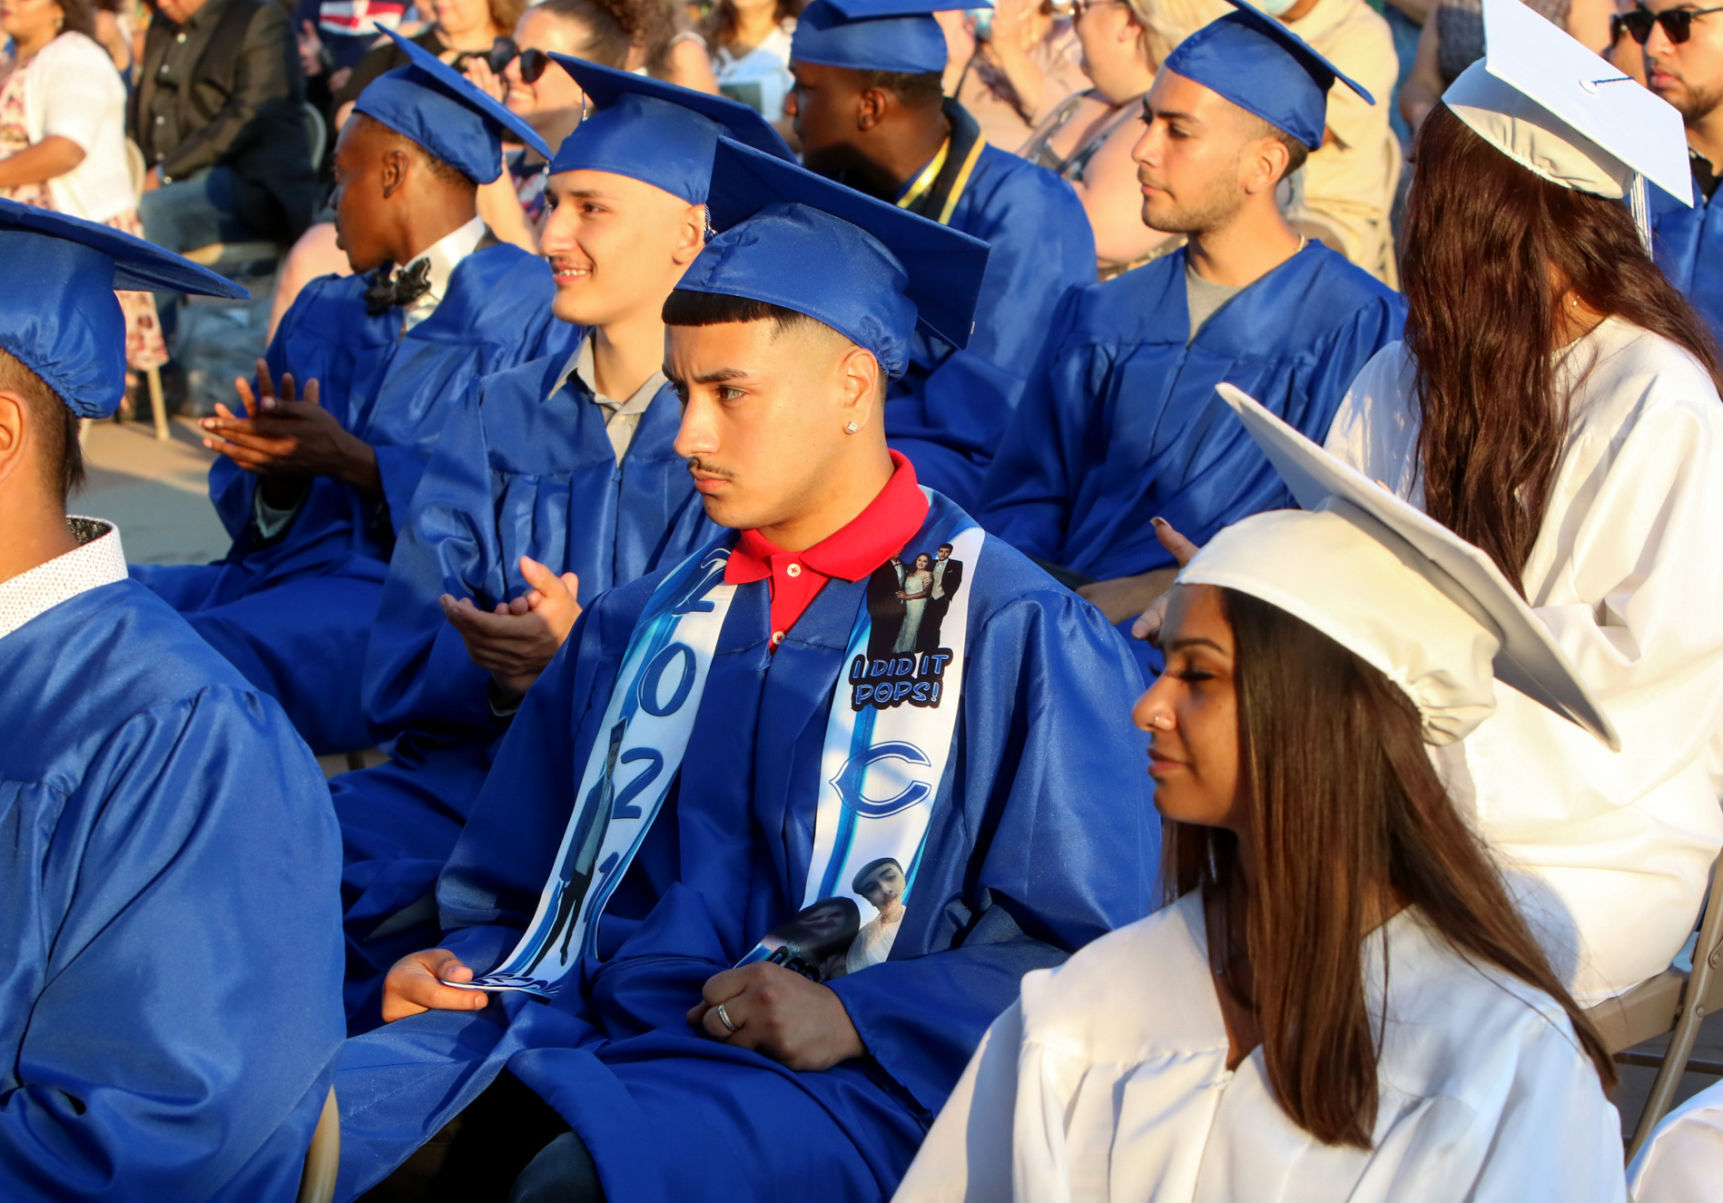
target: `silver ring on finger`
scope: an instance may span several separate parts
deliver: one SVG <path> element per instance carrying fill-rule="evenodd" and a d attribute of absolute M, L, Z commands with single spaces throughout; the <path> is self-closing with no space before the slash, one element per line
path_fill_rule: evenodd
<path fill-rule="evenodd" d="M 730 1035 L 738 1031 L 738 1026 L 729 1018 L 725 1003 L 720 1003 L 715 1007 L 715 1012 L 719 1020 Z"/>

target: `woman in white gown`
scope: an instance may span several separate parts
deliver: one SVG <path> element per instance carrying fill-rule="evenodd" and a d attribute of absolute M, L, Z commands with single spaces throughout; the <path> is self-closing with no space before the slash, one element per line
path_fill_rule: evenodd
<path fill-rule="evenodd" d="M 893 647 L 893 652 L 910 654 L 916 650 L 920 629 L 931 592 L 933 580 L 931 557 L 924 552 L 915 556 L 912 570 L 904 572 L 900 563 L 899 569 L 902 574 L 898 596 L 904 603 L 904 618 Z"/>
<path fill-rule="evenodd" d="M 1442 788 L 1422 741 L 1453 741 L 1489 712 L 1495 636 L 1410 567 L 1420 557 L 1386 547 L 1341 512 L 1260 514 L 1222 532 L 1183 570 L 1161 636 L 1168 669 L 1133 713 L 1149 736 L 1170 906 L 1024 979 L 1021 1000 L 991 1027 L 897 1194 L 902 1201 L 1387 1201 L 1560 1199 L 1567 1203 L 1626 1199 L 1618 1115 L 1603 1095 L 1614 1076 L 1608 1056 L 1509 902 L 1500 876 Z M 1504 582 L 1482 608 L 1524 632 L 1535 621 Z"/>
<path fill-rule="evenodd" d="M 1630 83 L 1617 99 L 1633 143 L 1604 149 L 1557 115 L 1590 111 L 1582 83 L 1621 74 L 1535 16 L 1530 27 L 1541 43 L 1510 47 L 1492 34 L 1488 58 L 1462 74 L 1421 129 L 1405 231 L 1406 338 L 1368 363 L 1340 408 L 1327 448 L 1488 552 L 1523 594 L 1616 724 L 1624 751 L 1611 755 L 1515 692 L 1503 689 L 1495 716 L 1440 760 L 1450 790 L 1472 810 L 1478 830 L 1516 869 L 1512 886 L 1580 1003 L 1591 1006 L 1665 969 L 1691 933 L 1723 834 L 1713 751 L 1723 730 L 1723 426 L 1716 359 L 1702 322 L 1644 253 L 1623 197 L 1639 164 L 1672 161 L 1679 190 L 1687 187 L 1686 147 L 1674 112 Z M 1546 64 L 1551 91 L 1531 99 L 1497 77 L 1539 77 L 1525 60 Z M 1486 29 L 1502 16 L 1486 5 Z"/>

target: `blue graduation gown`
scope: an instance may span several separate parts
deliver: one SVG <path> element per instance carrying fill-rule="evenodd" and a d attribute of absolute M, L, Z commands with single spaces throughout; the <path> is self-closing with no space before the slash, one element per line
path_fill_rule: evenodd
<path fill-rule="evenodd" d="M 708 976 L 734 965 L 764 932 L 799 909 L 809 863 L 829 697 L 844 667 L 844 648 L 868 583 L 829 582 L 771 656 L 768 582 L 740 585 L 720 636 L 680 777 L 599 925 L 596 952 L 551 1004 L 505 996 L 478 1013 L 427 1012 L 349 1041 L 336 1079 L 345 1114 L 341 1196 L 349 1198 L 379 1180 L 506 1068 L 551 1103 L 591 1148 L 609 1198 L 645 1203 L 698 1198 L 873 1200 L 888 1197 L 989 1022 L 1015 998 L 1020 977 L 1153 907 L 1159 839 L 1138 736 L 1128 722 L 1137 675 L 1117 635 L 1089 608 L 1005 546 L 991 545 L 964 584 L 975 591 L 961 714 L 909 907 L 888 961 L 832 982 L 870 1055 L 818 1073 L 797 1073 L 761 1055 L 708 1040 L 683 1018 Z M 497 963 L 527 924 L 553 860 L 634 623 L 656 580 L 651 577 L 599 598 L 517 717 L 438 889 L 449 947 L 480 971 Z"/>
<path fill-rule="evenodd" d="M 974 505 L 986 466 L 997 448 L 1063 294 L 1096 280 L 1096 256 L 1092 230 L 1082 204 L 1069 183 L 1052 172 L 989 145 L 983 147 L 946 225 L 991 244 L 968 350 L 960 352 L 923 330 L 916 331 L 909 371 L 889 389 L 884 421 L 891 444 L 913 461 L 919 480 L 963 505 Z M 961 134 L 966 113 L 953 124 Z"/>
<path fill-rule="evenodd" d="M 463 394 L 479 377 L 530 359 L 566 330 L 550 313 L 554 287 L 544 261 L 508 244 L 481 247 L 457 265 L 436 311 L 403 335 L 400 309 L 370 317 L 364 308 L 364 277 L 324 277 L 308 285 L 286 315 L 265 356 L 273 375 L 292 372 L 297 382 L 319 379 L 322 402 L 348 430 L 373 447 L 383 487 L 381 500 L 334 479 L 315 478 L 289 527 L 275 539 L 262 540 L 252 520 L 257 478 L 219 457 L 210 470 L 210 497 L 234 542 L 224 560 L 204 566 L 138 566 L 132 574 L 159 592 L 257 686 L 279 699 L 306 740 L 320 753 L 356 749 L 374 742 L 361 714 L 358 671 L 396 532 L 406 526 L 415 488 L 453 397 Z"/>
<path fill-rule="evenodd" d="M 66 600 L 0 640 L 5 738 L 0 740 L 0 915 L 0 1104 L 0 1199 L 293 1200 L 342 1037 L 336 831 L 322 774 L 274 702 L 256 692 L 157 598 L 133 581 L 119 581 Z"/>
<path fill-rule="evenodd" d="M 1190 344 L 1183 250 L 1070 296 L 1051 336 L 1034 388 L 1019 409 L 984 485 L 981 525 L 1031 556 L 1101 580 L 1137 574 L 1171 564 L 1150 523 L 1157 514 L 1200 545 L 1223 527 L 1255 512 L 1294 504 L 1279 476 L 1214 394 L 1217 383 L 1232 382 L 1319 443 L 1355 375 L 1377 350 L 1401 336 L 1405 306 L 1400 296 L 1315 242 L 1238 294 L 1210 318 Z"/>
<path fill-rule="evenodd" d="M 332 787 L 344 838 L 349 937 L 355 954 L 349 973 L 349 1008 L 360 1009 L 393 961 L 438 937 L 432 913 L 419 928 L 392 923 L 389 939 L 370 938 L 377 925 L 430 892 L 491 765 L 491 745 L 504 728 L 490 706 L 488 672 L 474 664 L 436 600 L 444 592 L 489 609 L 528 590 L 517 565 L 522 554 L 579 577 L 579 602 L 587 606 L 600 594 L 703 547 L 715 535 L 675 443 L 681 403 L 668 384 L 657 391 L 618 465 L 600 408 L 578 382 L 565 379 L 573 352 L 567 348 L 486 379 L 451 414 L 417 495 L 414 515 L 397 545 L 366 655 L 363 694 L 368 717 L 381 729 L 404 731 L 386 765 L 338 777 Z"/>
<path fill-rule="evenodd" d="M 1715 192 L 1708 201 L 1695 186 L 1693 208 L 1684 207 L 1657 189 L 1651 189 L 1655 259 L 1668 277 L 1705 319 L 1714 337 L 1723 342 L 1723 203 Z"/>

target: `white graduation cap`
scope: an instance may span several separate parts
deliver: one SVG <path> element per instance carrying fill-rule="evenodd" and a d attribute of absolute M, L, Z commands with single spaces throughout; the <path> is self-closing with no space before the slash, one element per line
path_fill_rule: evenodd
<path fill-rule="evenodd" d="M 1684 124 L 1677 110 L 1518 0 L 1483 0 L 1486 57 L 1467 68 L 1444 93 L 1442 102 L 1471 129 L 1522 166 L 1558 185 L 1611 198 L 1628 197 L 1645 246 L 1651 247 L 1646 179 L 1685 205 L 1692 205 L 1692 183 Z"/>
<path fill-rule="evenodd" d="M 1226 586 L 1258 597 L 1302 619 L 1386 674 L 1419 707 L 1428 743 L 1452 743 L 1477 726 L 1494 708 L 1493 679 L 1502 681 L 1619 750 L 1616 731 L 1545 627 L 1486 554 L 1307 439 L 1237 388 L 1223 383 L 1218 389 L 1306 512 L 1275 511 L 1254 516 L 1219 532 L 1180 573 L 1180 582 Z"/>

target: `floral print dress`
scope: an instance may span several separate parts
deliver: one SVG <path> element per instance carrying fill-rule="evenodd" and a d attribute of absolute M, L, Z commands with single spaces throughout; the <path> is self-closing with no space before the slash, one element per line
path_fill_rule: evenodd
<path fill-rule="evenodd" d="M 127 337 L 127 362 L 130 369 L 140 371 L 161 366 L 168 358 L 153 296 L 146 292 L 121 291 L 116 293 L 125 316 Z M 31 64 L 25 63 L 9 70 L 9 58 L 0 57 L 0 160 L 29 147 L 25 92 L 25 80 Z M 0 186 L 0 196 L 21 203 L 51 209 L 53 205 L 47 184 L 42 182 L 12 186 Z M 103 223 L 128 234 L 143 238 L 142 222 L 134 205 Z"/>

